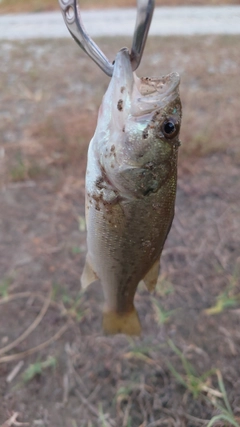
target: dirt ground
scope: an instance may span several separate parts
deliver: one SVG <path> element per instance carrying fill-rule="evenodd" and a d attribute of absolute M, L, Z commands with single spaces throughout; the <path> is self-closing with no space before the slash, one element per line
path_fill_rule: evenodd
<path fill-rule="evenodd" d="M 239 37 L 172 38 L 149 38 L 138 75 L 159 75 L 174 71 L 181 73 L 181 92 L 183 108 L 178 186 L 175 219 L 163 252 L 157 290 L 151 295 L 141 286 L 134 297 L 143 328 L 140 339 L 123 336 L 104 336 L 101 329 L 102 291 L 98 282 L 82 293 L 79 280 L 86 255 L 86 236 L 84 214 L 84 181 L 87 147 L 95 128 L 98 108 L 109 80 L 79 49 L 72 40 L 16 43 L 2 42 L 0 46 L 0 337 L 0 426 L 125 427 L 152 427 L 156 426 L 193 427 L 210 425 L 219 426 L 240 426 L 240 138 Z M 130 43 L 129 39 L 97 41 L 109 58 L 113 58 L 119 48 Z"/>

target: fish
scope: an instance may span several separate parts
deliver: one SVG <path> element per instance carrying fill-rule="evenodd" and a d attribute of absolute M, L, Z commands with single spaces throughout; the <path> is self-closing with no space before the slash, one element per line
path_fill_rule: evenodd
<path fill-rule="evenodd" d="M 173 73 L 157 78 L 139 78 L 132 70 L 128 48 L 123 48 L 116 55 L 112 77 L 100 107 L 95 133 L 89 145 L 86 175 L 86 194 L 85 205 L 87 236 L 87 250 L 86 260 L 81 279 L 83 289 L 95 281 L 100 280 L 105 301 L 102 324 L 104 332 L 108 334 L 140 335 L 141 327 L 139 317 L 134 305 L 134 297 L 139 283 L 143 282 L 151 293 L 155 288 L 159 273 L 160 257 L 174 217 L 177 177 L 177 157 L 180 144 L 179 135 L 182 113 L 179 91 L 180 78 L 178 73 Z"/>

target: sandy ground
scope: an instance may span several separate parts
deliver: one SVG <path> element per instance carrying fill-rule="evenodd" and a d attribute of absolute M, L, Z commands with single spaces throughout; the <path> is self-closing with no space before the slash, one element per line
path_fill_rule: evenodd
<path fill-rule="evenodd" d="M 150 31 L 150 35 L 192 35 L 197 34 L 201 35 L 206 34 L 240 34 L 240 6 L 186 7 L 163 7 L 155 9 L 154 15 Z M 70 37 L 62 18 L 60 12 L 52 12 L 35 14 L 7 15 L 0 16 L 0 39 L 13 40 L 37 38 L 55 38 Z M 82 12 L 82 19 L 87 30 L 92 37 L 101 36 L 131 36 L 133 33 L 136 15 L 135 8 L 125 9 L 91 10 Z"/>

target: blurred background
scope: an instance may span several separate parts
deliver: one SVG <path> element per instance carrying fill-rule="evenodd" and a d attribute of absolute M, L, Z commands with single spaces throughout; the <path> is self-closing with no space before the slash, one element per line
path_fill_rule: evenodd
<path fill-rule="evenodd" d="M 36 39 L 0 40 L 0 426 L 15 425 L 78 427 L 103 426 L 139 427 L 170 426 L 240 426 L 240 143 L 240 54 L 240 34 L 223 34 L 220 30 L 218 34 L 149 36 L 137 75 L 142 76 L 158 76 L 177 71 L 182 76 L 180 89 L 183 108 L 181 136 L 182 145 L 179 150 L 178 187 L 175 218 L 162 255 L 161 269 L 156 290 L 151 296 L 144 287 L 139 287 L 135 299 L 143 330 L 141 338 L 103 336 L 101 325 L 103 298 L 100 284 L 96 283 L 82 293 L 79 280 L 86 256 L 86 235 L 84 211 L 84 180 L 88 144 L 95 131 L 98 109 L 110 80 L 80 49 L 72 38 Z M 7 13 L 38 12 L 59 11 L 58 2 L 51 0 L 1 0 L 0 5 L 0 31 Z M 117 36 L 93 38 L 110 60 L 122 46 L 131 46 L 131 37 Z M 80 2 L 82 8 L 135 7 L 135 1 L 111 1 L 89 0 Z M 158 0 L 156 6 L 205 6 L 203 1 Z M 212 1 L 204 3 L 213 6 L 240 5 L 239 1 Z"/>
<path fill-rule="evenodd" d="M 50 10 L 58 10 L 58 2 L 55 0 L 0 0 L 0 8 L 1 13 L 22 12 L 36 12 Z M 202 0 L 155 0 L 155 6 L 171 6 L 196 5 L 200 6 L 221 5 L 240 5 L 240 0 L 208 0 L 210 1 Z M 136 7 L 136 0 L 82 0 L 80 4 L 81 4 L 81 8 L 98 8 L 121 7 Z"/>

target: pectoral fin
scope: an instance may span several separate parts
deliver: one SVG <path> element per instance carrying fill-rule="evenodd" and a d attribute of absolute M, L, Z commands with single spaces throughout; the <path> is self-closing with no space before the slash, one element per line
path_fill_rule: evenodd
<path fill-rule="evenodd" d="M 90 258 L 89 260 L 89 256 L 87 253 L 85 264 L 82 275 L 81 276 L 81 284 L 83 289 L 85 289 L 92 283 L 97 280 L 98 280 L 98 277 L 94 271 L 91 265 Z"/>
<path fill-rule="evenodd" d="M 149 292 L 150 292 L 154 291 L 157 283 L 159 273 L 160 263 L 160 259 L 158 259 L 153 265 L 144 278 L 143 281 Z"/>

